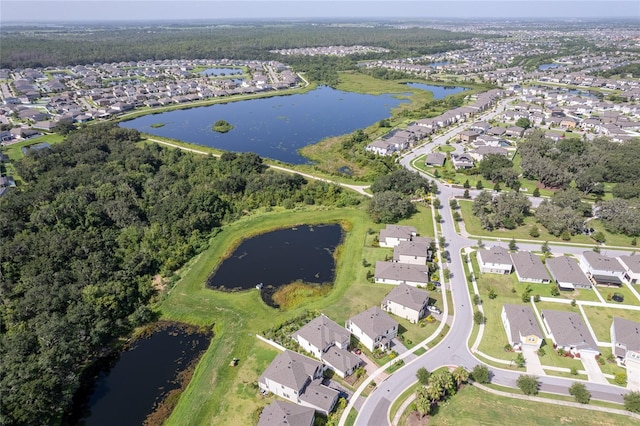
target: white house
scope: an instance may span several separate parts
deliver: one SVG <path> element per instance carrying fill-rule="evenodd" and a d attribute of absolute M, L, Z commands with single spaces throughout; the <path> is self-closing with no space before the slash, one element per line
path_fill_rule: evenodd
<path fill-rule="evenodd" d="M 314 426 L 315 410 L 309 407 L 304 407 L 300 405 L 286 401 L 275 400 L 263 409 L 258 422 L 258 426 L 281 426 L 285 425 L 292 426 Z"/>
<path fill-rule="evenodd" d="M 397 285 L 400 284 L 407 284 L 415 287 L 419 285 L 424 286 L 429 282 L 429 272 L 428 267 L 424 264 L 420 265 L 416 264 L 402 263 L 395 262 L 377 261 L 375 269 L 374 278 L 376 283 Z"/>
<path fill-rule="evenodd" d="M 614 317 L 611 325 L 610 332 L 612 346 L 614 355 L 621 360 L 625 359 L 629 351 L 640 352 L 640 323 L 619 317 Z"/>
<path fill-rule="evenodd" d="M 543 310 L 541 314 L 544 324 L 555 346 L 563 349 L 573 354 L 588 355 L 594 356 L 600 353 L 599 349 L 595 340 L 589 331 L 580 314 L 573 312 L 549 310 Z"/>
<path fill-rule="evenodd" d="M 542 283 L 546 284 L 550 283 L 551 279 L 548 272 L 539 257 L 528 251 L 523 251 L 515 253 L 511 253 L 511 259 L 519 282 Z"/>
<path fill-rule="evenodd" d="M 425 237 L 419 237 L 412 237 L 412 241 L 400 241 L 399 244 L 394 247 L 394 261 L 402 263 L 421 265 L 425 265 L 427 261 L 431 260 L 431 245 L 433 241 L 432 239 Z"/>
<path fill-rule="evenodd" d="M 379 347 L 385 348 L 389 349 L 391 340 L 397 337 L 398 329 L 398 323 L 385 312 L 381 310 L 377 305 L 367 310 L 348 319 L 346 323 L 346 329 L 350 331 L 366 348 L 372 351 Z"/>
<path fill-rule="evenodd" d="M 505 304 L 502 309 L 501 318 L 505 329 L 509 344 L 516 350 L 520 350 L 524 347 L 531 347 L 537 349 L 541 346 L 544 336 L 541 330 L 530 306 L 526 305 Z"/>
<path fill-rule="evenodd" d="M 586 271 L 588 276 L 594 280 L 597 284 L 620 285 L 624 282 L 626 270 L 618 260 L 618 259 L 600 254 L 593 251 L 584 251 L 580 258 L 581 267 Z"/>
<path fill-rule="evenodd" d="M 513 269 L 513 262 L 507 249 L 499 246 L 495 246 L 491 248 L 477 251 L 477 258 L 481 272 L 483 273 L 510 274 Z"/>
<path fill-rule="evenodd" d="M 380 231 L 379 242 L 380 247 L 394 247 L 402 241 L 411 241 L 413 237 L 417 235 L 417 231 L 415 227 L 410 226 L 394 225 L 386 225 L 386 227 Z"/>
<path fill-rule="evenodd" d="M 582 270 L 574 258 L 566 256 L 560 256 L 547 259 L 546 264 L 551 275 L 561 290 L 573 290 L 577 288 L 588 289 L 592 287 L 592 283 Z"/>
<path fill-rule="evenodd" d="M 419 289 L 405 284 L 401 284 L 392 289 L 385 297 L 381 304 L 381 309 L 385 311 L 406 319 L 415 324 L 426 315 L 429 298 L 429 292 L 425 290 Z"/>
<path fill-rule="evenodd" d="M 640 256 L 634 255 L 624 255 L 619 257 L 620 262 L 625 269 L 625 273 L 624 277 L 626 281 L 632 284 L 636 284 L 640 283 Z"/>

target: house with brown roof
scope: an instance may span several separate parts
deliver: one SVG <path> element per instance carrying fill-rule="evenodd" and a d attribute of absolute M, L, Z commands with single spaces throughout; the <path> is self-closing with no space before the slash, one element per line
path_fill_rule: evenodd
<path fill-rule="evenodd" d="M 424 286 L 429 282 L 429 272 L 428 267 L 424 264 L 416 264 L 381 261 L 377 261 L 375 269 L 374 278 L 376 283 L 397 285 L 402 284 L 406 284 L 415 287 L 419 285 Z"/>
<path fill-rule="evenodd" d="M 385 311 L 406 319 L 415 324 L 426 315 L 429 301 L 429 292 L 425 290 L 416 288 L 405 284 L 401 284 L 392 289 L 385 297 L 381 304 L 381 309 Z"/>
<path fill-rule="evenodd" d="M 596 355 L 600 353 L 598 346 L 594 338 L 589 331 L 580 314 L 574 312 L 550 310 L 543 310 L 541 314 L 544 325 L 555 346 L 573 354 L 585 354 Z"/>
<path fill-rule="evenodd" d="M 444 164 L 446 160 L 446 155 L 442 153 L 437 152 L 433 152 L 428 154 L 425 160 L 425 165 L 428 166 L 433 166 L 440 167 L 444 166 Z"/>
<path fill-rule="evenodd" d="M 315 417 L 315 410 L 309 407 L 305 407 L 288 401 L 275 400 L 263 409 L 259 417 L 258 426 L 313 426 Z"/>
<path fill-rule="evenodd" d="M 611 342 L 613 350 L 613 354 L 618 358 L 622 360 L 626 358 L 628 351 L 640 352 L 640 323 L 619 317 L 614 317 L 610 329 Z"/>
<path fill-rule="evenodd" d="M 510 254 L 515 271 L 519 282 L 542 283 L 547 284 L 551 282 L 551 279 L 548 272 L 539 257 L 528 251 L 515 252 Z"/>
<path fill-rule="evenodd" d="M 544 336 L 540 328 L 533 312 L 530 306 L 526 305 L 504 304 L 502 310 L 501 317 L 507 336 L 509 344 L 516 350 L 520 350 L 524 347 L 531 347 L 537 349 L 541 346 Z"/>
<path fill-rule="evenodd" d="M 399 324 L 378 306 L 374 306 L 365 311 L 350 318 L 346 322 L 346 329 L 350 331 L 366 348 L 373 352 L 375 349 L 380 347 L 388 349 L 390 346 L 391 340 L 397 337 Z"/>
<path fill-rule="evenodd" d="M 553 279 L 561 290 L 567 290 L 571 291 L 577 288 L 588 289 L 592 287 L 592 283 L 582 270 L 575 258 L 566 256 L 559 256 L 547 259 L 546 265 Z"/>
<path fill-rule="evenodd" d="M 479 135 L 479 133 L 475 131 L 471 130 L 466 130 L 461 132 L 460 132 L 458 136 L 460 142 L 465 143 L 469 143 L 474 141 Z"/>
<path fill-rule="evenodd" d="M 493 246 L 491 249 L 477 250 L 477 258 L 481 272 L 483 273 L 510 274 L 513 269 L 513 262 L 507 249 L 499 246 Z"/>
<path fill-rule="evenodd" d="M 277 355 L 258 380 L 259 387 L 262 391 L 271 392 L 289 401 L 311 408 L 322 413 L 327 414 L 332 410 L 339 396 L 339 392 L 321 384 L 325 367 L 321 362 L 289 350 L 286 350 Z"/>

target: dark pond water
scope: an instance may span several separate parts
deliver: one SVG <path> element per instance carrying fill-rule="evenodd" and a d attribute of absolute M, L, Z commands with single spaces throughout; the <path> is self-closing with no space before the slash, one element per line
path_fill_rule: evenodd
<path fill-rule="evenodd" d="M 319 284 L 333 282 L 335 275 L 335 261 L 333 255 L 335 250 L 342 240 L 342 229 L 338 224 L 326 225 L 302 226 L 265 233 L 243 241 L 229 258 L 225 259 L 216 271 L 208 278 L 207 286 L 214 289 L 231 290 L 255 290 L 257 284 L 262 283 L 261 295 L 266 304 L 274 306 L 271 296 L 278 288 L 296 281 Z"/>
<path fill-rule="evenodd" d="M 229 151 L 244 152 L 254 152 L 261 156 L 295 164 L 304 164 L 310 162 L 298 153 L 299 149 L 328 137 L 346 134 L 365 127 L 390 116 L 390 110 L 406 100 L 401 100 L 389 95 L 367 95 L 340 91 L 327 87 L 320 87 L 308 93 L 218 104 L 210 106 L 173 111 L 141 117 L 119 124 L 123 127 L 136 129 L 142 132 Z M 225 134 L 212 131 L 212 125 L 218 120 L 225 120 L 234 126 L 233 130 Z M 153 123 L 164 123 L 164 127 L 152 128 Z"/>
<path fill-rule="evenodd" d="M 453 86 L 442 86 L 430 85 L 421 83 L 417 83 L 411 82 L 406 84 L 411 87 L 432 92 L 434 99 L 443 99 L 444 97 L 462 92 L 469 89 L 463 87 Z"/>
<path fill-rule="evenodd" d="M 561 66 L 560 64 L 554 63 L 548 63 L 544 64 L 541 64 L 538 68 L 538 70 L 544 71 L 545 70 L 557 68 Z"/>
<path fill-rule="evenodd" d="M 207 349 L 211 337 L 196 331 L 187 326 L 171 323 L 160 323 L 149 337 L 137 339 L 127 350 L 110 359 L 104 361 L 97 366 L 94 377 L 76 397 L 74 414 L 64 423 L 96 426 L 129 425 L 142 425 L 146 417 L 153 412 L 167 393 L 180 387 L 178 376 Z"/>
<path fill-rule="evenodd" d="M 200 72 L 201 75 L 213 76 L 230 75 L 241 75 L 243 72 L 243 70 L 239 68 L 210 68 Z"/>
<path fill-rule="evenodd" d="M 451 62 L 447 61 L 443 61 L 441 62 L 437 62 L 429 63 L 428 66 L 432 67 L 445 66 L 449 64 Z"/>

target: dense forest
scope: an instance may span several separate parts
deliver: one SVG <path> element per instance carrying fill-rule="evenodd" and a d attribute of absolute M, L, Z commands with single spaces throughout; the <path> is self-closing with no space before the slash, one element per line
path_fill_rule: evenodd
<path fill-rule="evenodd" d="M 15 165 L 25 185 L 0 199 L 0 396 L 0 418 L 3 424 L 53 424 L 67 408 L 78 385 L 80 372 L 116 337 L 125 335 L 132 327 L 154 319 L 151 303 L 154 299 L 153 276 L 168 276 L 209 244 L 215 244 L 215 232 L 220 226 L 258 208 L 320 204 L 336 205 L 357 204 L 359 197 L 336 186 L 322 182 L 308 182 L 301 175 L 270 171 L 256 154 L 225 153 L 220 158 L 192 154 L 140 142 L 138 131 L 119 128 L 112 124 L 100 124 L 70 133 L 65 141 L 50 148 L 30 154 Z"/>
<path fill-rule="evenodd" d="M 98 62 L 102 63 L 156 59 L 220 59 L 224 58 L 264 60 L 290 58 L 269 52 L 270 50 L 313 46 L 348 45 L 366 45 L 383 47 L 393 51 L 389 53 L 363 55 L 345 60 L 350 64 L 356 59 L 416 56 L 446 51 L 464 47 L 459 41 L 473 37 L 488 37 L 483 35 L 428 28 L 411 28 L 399 29 L 392 26 L 378 25 L 371 28 L 359 27 L 283 23 L 279 25 L 254 24 L 236 25 L 144 26 L 73 28 L 54 29 L 6 27 L 1 30 L 3 45 L 0 51 L 0 68 L 63 66 Z"/>

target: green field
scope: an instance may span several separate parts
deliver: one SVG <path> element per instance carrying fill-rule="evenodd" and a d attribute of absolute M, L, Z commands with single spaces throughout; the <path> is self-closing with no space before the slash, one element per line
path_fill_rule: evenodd
<path fill-rule="evenodd" d="M 577 408 L 509 398 L 495 395 L 472 386 L 465 386 L 453 397 L 439 406 L 436 414 L 429 419 L 429 426 L 462 425 L 539 425 L 562 424 L 589 425 L 605 425 L 616 426 L 637 424 L 638 420 L 626 416 Z"/>

